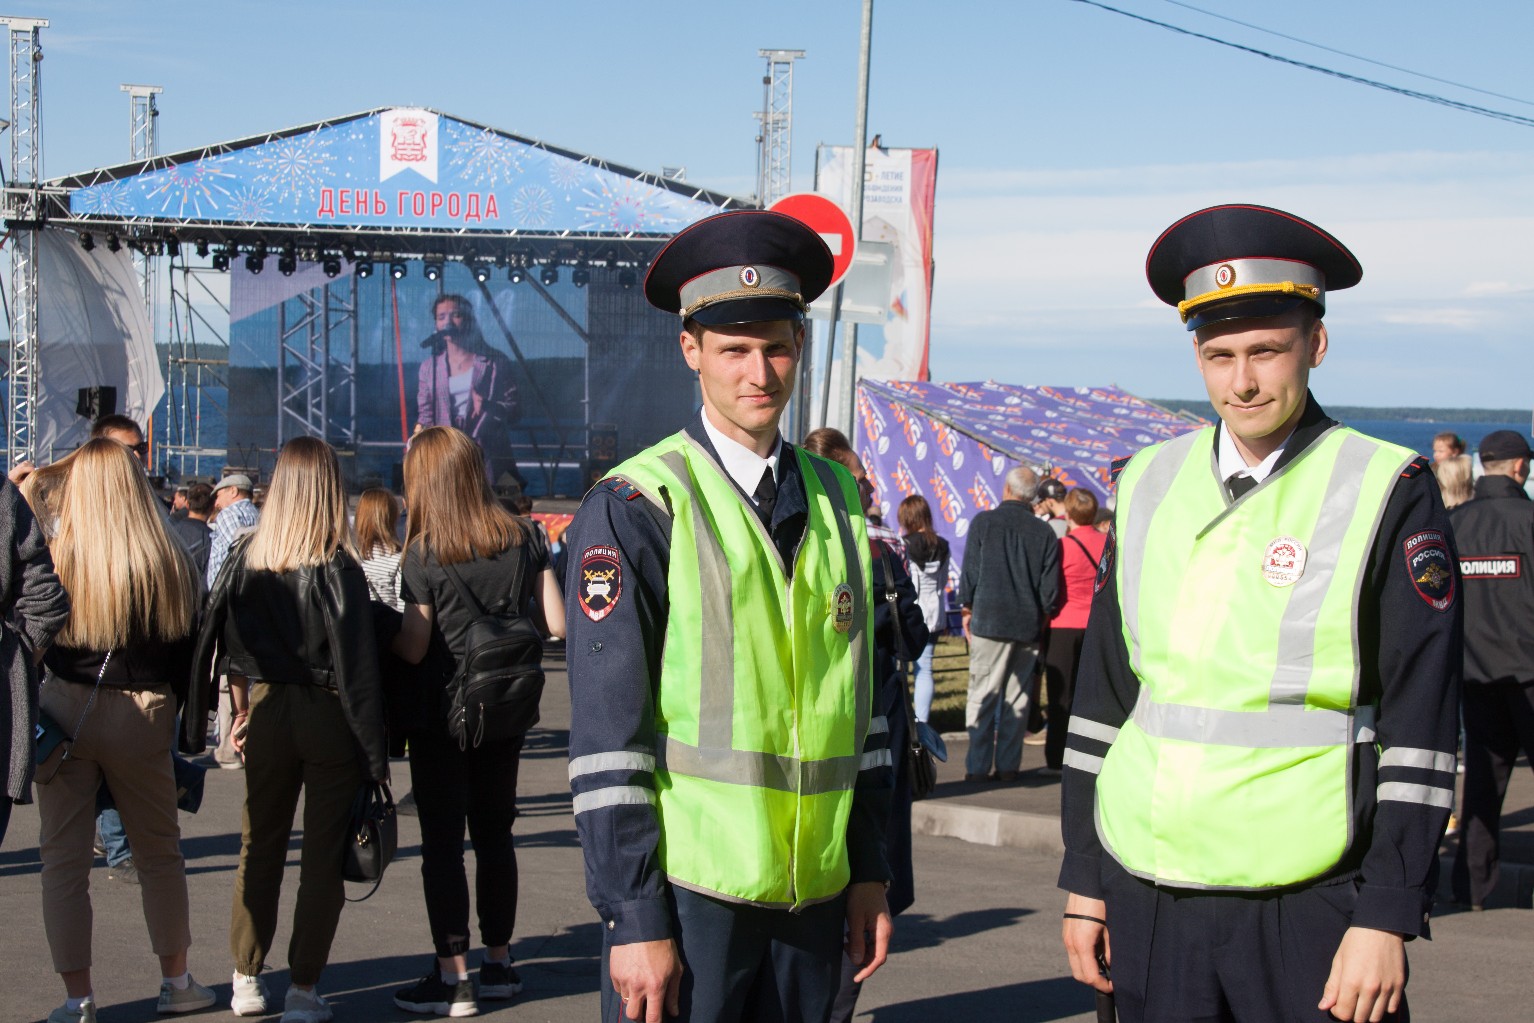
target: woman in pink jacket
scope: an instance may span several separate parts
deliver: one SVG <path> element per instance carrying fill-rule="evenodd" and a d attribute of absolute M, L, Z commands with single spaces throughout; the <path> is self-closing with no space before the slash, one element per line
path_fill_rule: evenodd
<path fill-rule="evenodd" d="M 1045 658 L 1047 689 L 1046 771 L 1057 775 L 1061 770 L 1076 675 L 1093 596 L 1095 580 L 1108 537 L 1094 527 L 1099 503 L 1091 491 L 1078 487 L 1070 491 L 1064 502 L 1070 530 L 1061 538 L 1063 586 L 1066 603 L 1052 620 Z"/>

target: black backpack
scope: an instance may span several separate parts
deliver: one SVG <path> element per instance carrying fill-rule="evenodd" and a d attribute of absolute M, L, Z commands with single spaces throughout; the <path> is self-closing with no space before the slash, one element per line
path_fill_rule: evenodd
<path fill-rule="evenodd" d="M 465 584 L 453 565 L 443 566 L 462 603 L 478 613 L 467 625 L 457 672 L 448 683 L 444 696 L 448 731 L 463 750 L 485 742 L 521 737 L 539 721 L 539 703 L 545 679 L 541 664 L 544 641 L 531 620 L 520 614 L 516 602 L 521 598 L 524 558 L 518 558 L 508 596 L 487 611 Z"/>

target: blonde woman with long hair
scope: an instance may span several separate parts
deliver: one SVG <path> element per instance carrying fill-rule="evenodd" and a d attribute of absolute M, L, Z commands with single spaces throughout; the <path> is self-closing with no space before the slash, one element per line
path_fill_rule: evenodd
<path fill-rule="evenodd" d="M 214 588 L 196 652 L 196 681 L 184 720 L 186 748 L 202 749 L 216 646 L 227 656 L 235 744 L 246 757 L 246 788 L 240 861 L 234 885 L 230 941 L 236 968 L 231 1006 L 236 1015 L 267 1015 L 270 1009 L 261 973 L 274 941 L 282 876 L 298 797 L 304 793 L 304 813 L 299 890 L 288 954 L 291 984 L 284 1001 L 283 1023 L 326 1023 L 333 1013 L 315 987 L 327 960 L 345 897 L 341 869 L 352 803 L 365 781 L 388 778 L 381 690 L 367 583 L 355 557 L 343 482 L 335 453 L 324 441 L 306 437 L 288 441 L 279 455 L 258 527 L 231 555 Z"/>
<path fill-rule="evenodd" d="M 410 1011 L 459 1017 L 477 1012 L 477 999 L 508 999 L 522 988 L 509 954 L 518 896 L 518 872 L 512 838 L 521 737 L 487 740 L 463 750 L 450 736 L 441 709 L 445 683 L 453 676 L 464 650 L 464 631 L 480 611 L 464 604 L 452 575 L 484 609 L 508 601 L 521 615 L 537 614 L 549 635 L 564 637 L 563 599 L 539 531 L 500 507 L 486 483 L 480 449 L 466 434 L 450 427 L 431 427 L 413 437 L 403 465 L 408 515 L 401 588 L 405 608 L 402 628 L 392 648 L 406 662 L 419 665 L 420 727 L 408 734 L 412 781 L 421 829 L 421 866 L 428 921 L 437 957 L 421 982 L 396 994 L 395 1005 Z M 463 851 L 466 825 L 475 853 L 479 933 L 485 949 L 477 996 L 468 974 L 469 898 Z M 521 576 L 520 592 L 509 593 L 515 575 Z"/>
<path fill-rule="evenodd" d="M 190 938 L 188 898 L 177 813 L 177 791 L 171 756 L 177 710 L 189 673 L 201 582 L 183 546 L 169 534 L 140 464 L 127 447 L 113 439 L 97 438 L 57 464 L 33 472 L 23 489 L 54 515 L 50 546 L 57 574 L 72 604 L 69 618 L 46 653 L 40 706 L 76 740 L 54 778 L 38 788 L 43 919 L 54 966 L 64 982 L 68 1000 L 48 1017 L 50 1023 L 92 1023 L 96 1018 L 92 981 L 92 915 L 89 886 L 98 789 L 104 781 L 111 792 L 134 852 L 151 947 L 161 961 L 159 1013 L 189 1012 L 212 1006 L 215 992 L 195 982 L 186 968 Z"/>

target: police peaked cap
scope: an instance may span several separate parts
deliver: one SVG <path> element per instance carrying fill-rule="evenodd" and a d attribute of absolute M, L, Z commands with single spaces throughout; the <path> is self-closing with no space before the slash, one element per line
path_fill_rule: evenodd
<path fill-rule="evenodd" d="M 1248 204 L 1214 206 L 1188 215 L 1165 230 L 1150 248 L 1145 274 L 1158 299 L 1177 307 L 1188 330 L 1229 319 L 1278 316 L 1311 301 L 1324 314 L 1326 292 L 1356 286 L 1363 274 L 1357 258 L 1335 237 L 1304 219 L 1276 209 Z"/>
<path fill-rule="evenodd" d="M 645 297 L 655 307 L 712 326 L 778 320 L 802 321 L 808 306 L 829 287 L 833 271 L 833 255 L 817 232 L 793 217 L 763 209 L 726 212 L 698 221 L 675 236 L 654 259 L 645 278 Z"/>

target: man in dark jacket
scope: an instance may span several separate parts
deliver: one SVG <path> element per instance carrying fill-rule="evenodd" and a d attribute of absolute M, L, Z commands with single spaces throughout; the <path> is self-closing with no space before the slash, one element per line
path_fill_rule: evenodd
<path fill-rule="evenodd" d="M 966 781 L 986 781 L 994 765 L 998 781 L 1015 781 L 1021 764 L 1024 730 L 1027 722 L 1029 691 L 1047 624 L 1062 602 L 1059 542 L 1050 527 L 1031 512 L 1039 485 L 1038 475 L 1021 465 L 1007 473 L 1002 504 L 976 516 L 970 528 L 963 561 L 959 594 L 965 633 L 970 643 L 970 677 L 966 713 L 969 747 L 966 763 Z"/>
<path fill-rule="evenodd" d="M 1458 548 L 1465 603 L 1463 715 L 1465 734 L 1464 800 L 1460 844 L 1451 876 L 1455 898 L 1479 910 L 1497 885 L 1499 822 L 1503 799 L 1520 750 L 1534 757 L 1534 565 L 1534 505 L 1523 488 L 1530 474 L 1531 447 L 1520 433 L 1497 430 L 1483 439 L 1479 452 L 1485 475 L 1475 483 L 1475 498 L 1450 513 Z"/>

